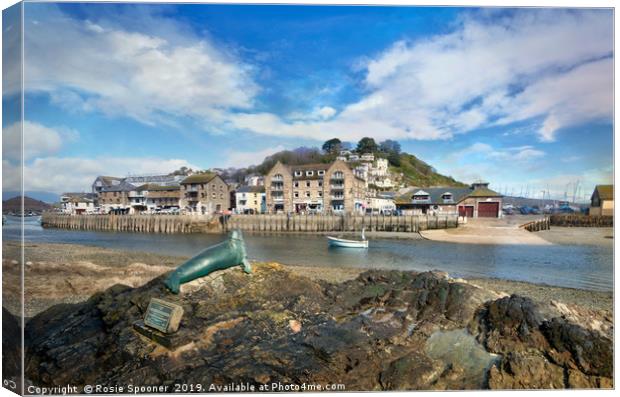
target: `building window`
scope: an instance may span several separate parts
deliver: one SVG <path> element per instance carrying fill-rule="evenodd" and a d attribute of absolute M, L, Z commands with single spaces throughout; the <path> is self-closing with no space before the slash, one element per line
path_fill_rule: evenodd
<path fill-rule="evenodd" d="M 318 176 L 322 176 L 326 173 L 325 172 L 324 170 L 320 170 L 318 171 L 317 172 Z"/>
<path fill-rule="evenodd" d="M 310 181 L 306 181 L 306 187 L 310 187 L 311 186 L 311 182 Z"/>
<path fill-rule="evenodd" d="M 299 182 L 295 181 L 297 182 L 294 182 L 294 187 L 297 188 L 299 187 Z"/>
<path fill-rule="evenodd" d="M 297 177 L 302 176 L 302 171 L 295 171 L 295 176 Z"/>
<path fill-rule="evenodd" d="M 344 173 L 341 171 L 336 171 L 333 175 L 334 179 L 343 179 L 344 177 Z"/>
<path fill-rule="evenodd" d="M 306 197 L 309 198 L 311 197 L 311 195 L 309 191 L 306 191 L 305 194 Z"/>
<path fill-rule="evenodd" d="M 216 194 L 214 191 L 212 194 L 212 198 L 216 199 L 214 198 L 216 198 Z"/>
<path fill-rule="evenodd" d="M 308 176 L 312 176 L 314 175 L 314 171 L 306 171 L 306 175 Z"/>
<path fill-rule="evenodd" d="M 220 194 L 220 199 L 223 199 L 224 198 L 224 194 L 222 194 L 224 193 Z"/>
<path fill-rule="evenodd" d="M 319 191 L 318 193 L 318 197 L 322 198 L 323 196 L 323 192 Z"/>
<path fill-rule="evenodd" d="M 299 198 L 299 192 L 294 192 L 294 196 L 295 198 Z"/>
<path fill-rule="evenodd" d="M 318 187 L 322 187 L 323 185 L 323 181 L 318 181 Z"/>

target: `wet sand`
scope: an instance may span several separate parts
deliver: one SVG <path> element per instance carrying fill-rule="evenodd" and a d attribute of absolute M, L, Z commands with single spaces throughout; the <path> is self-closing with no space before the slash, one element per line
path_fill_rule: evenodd
<path fill-rule="evenodd" d="M 62 303 L 75 303 L 88 299 L 92 294 L 106 289 L 119 283 L 136 287 L 176 267 L 187 258 L 136 252 L 123 251 L 97 247 L 70 244 L 26 243 L 26 316 L 30 317 L 55 304 Z M 611 311 L 613 306 L 613 294 L 608 292 L 597 292 L 514 281 L 478 278 L 465 280 L 472 284 L 501 293 L 524 295 L 541 302 L 557 301 L 591 310 Z M 19 249 L 18 242 L 3 242 L 3 292 L 4 306 L 14 313 L 20 313 L 19 304 L 12 298 L 19 295 L 19 286 L 20 268 L 18 259 Z M 353 279 L 366 270 L 357 268 L 294 266 L 284 266 L 287 270 L 314 279 L 335 283 Z"/>

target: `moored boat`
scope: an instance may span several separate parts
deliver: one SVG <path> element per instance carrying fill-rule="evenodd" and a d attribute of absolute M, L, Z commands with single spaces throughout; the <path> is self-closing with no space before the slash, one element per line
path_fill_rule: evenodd
<path fill-rule="evenodd" d="M 368 248 L 368 240 L 366 240 L 364 233 L 364 228 L 361 235 L 362 239 L 360 240 L 352 240 L 339 238 L 337 237 L 327 236 L 328 241 L 329 245 L 333 247 L 352 248 Z"/>

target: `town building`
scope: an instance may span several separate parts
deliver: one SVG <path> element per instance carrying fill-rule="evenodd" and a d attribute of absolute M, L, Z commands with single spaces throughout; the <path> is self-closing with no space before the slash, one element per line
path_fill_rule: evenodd
<path fill-rule="evenodd" d="M 393 214 L 396 210 L 396 206 L 394 200 L 390 198 L 380 197 L 371 197 L 367 199 L 366 212 L 368 214 Z"/>
<path fill-rule="evenodd" d="M 131 185 L 139 186 L 147 184 L 153 185 L 168 186 L 179 186 L 180 182 L 188 176 L 182 175 L 167 174 L 163 175 L 157 174 L 152 175 L 136 175 L 130 176 L 123 178 L 124 181 L 133 184 Z"/>
<path fill-rule="evenodd" d="M 123 179 L 118 177 L 108 176 L 98 176 L 95 180 L 92 185 L 92 193 L 96 194 L 100 193 L 102 189 L 111 187 L 119 185 Z"/>
<path fill-rule="evenodd" d="M 167 211 L 180 209 L 180 185 L 172 185 L 164 186 L 150 183 L 142 185 L 129 193 L 130 204 L 132 208 L 131 213 L 154 212 Z"/>
<path fill-rule="evenodd" d="M 502 196 L 498 193 L 488 188 L 488 183 L 483 182 L 473 183 L 470 187 L 447 187 L 417 188 L 410 190 L 396 199 L 396 205 L 397 209 L 406 213 L 415 213 L 435 215 L 439 215 L 456 214 L 472 218 L 485 217 L 501 217 Z"/>
<path fill-rule="evenodd" d="M 122 180 L 117 183 L 113 183 L 108 186 L 98 186 L 97 200 L 97 204 L 101 212 L 108 213 L 124 214 L 132 212 L 132 209 L 130 197 L 130 193 L 136 190 L 135 186 Z"/>
<path fill-rule="evenodd" d="M 235 212 L 241 214 L 258 214 L 266 212 L 266 195 L 264 186 L 242 186 L 235 190 Z"/>
<path fill-rule="evenodd" d="M 591 197 L 591 205 L 589 209 L 589 214 L 594 215 L 613 216 L 614 212 L 614 185 L 597 185 Z"/>
<path fill-rule="evenodd" d="M 96 195 L 92 193 L 63 193 L 60 198 L 61 209 L 63 213 L 74 215 L 79 214 L 91 214 L 96 212 L 95 207 Z"/>
<path fill-rule="evenodd" d="M 284 165 L 280 162 L 276 163 L 265 178 L 267 212 L 271 213 L 282 212 L 288 213 L 327 212 L 362 212 L 365 206 L 366 190 L 366 181 L 344 161 L 337 160 L 330 164 Z"/>
<path fill-rule="evenodd" d="M 180 196 L 180 204 L 181 208 L 192 213 L 205 214 L 210 214 L 224 212 L 231 209 L 231 195 L 229 186 L 220 175 L 209 173 L 203 173 L 190 176 L 181 181 Z"/>

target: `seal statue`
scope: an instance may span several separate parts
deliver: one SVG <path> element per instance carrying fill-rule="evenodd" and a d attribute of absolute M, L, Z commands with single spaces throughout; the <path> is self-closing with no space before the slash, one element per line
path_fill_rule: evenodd
<path fill-rule="evenodd" d="M 225 241 L 209 247 L 204 250 L 178 267 L 168 276 L 164 282 L 167 288 L 173 293 L 178 294 L 180 290 L 180 285 L 191 281 L 198 278 L 206 276 L 215 271 L 229 268 L 238 265 L 242 265 L 246 273 L 251 273 L 251 267 L 247 257 L 244 241 L 240 230 L 233 230 Z"/>

